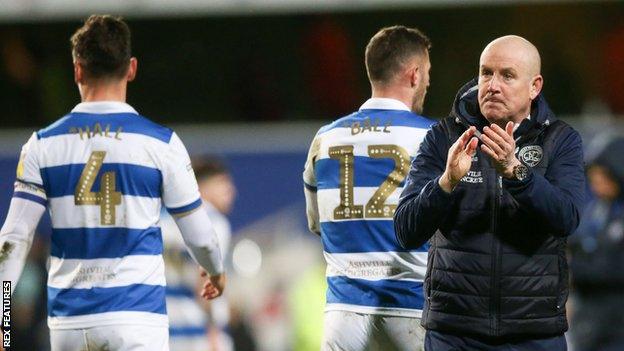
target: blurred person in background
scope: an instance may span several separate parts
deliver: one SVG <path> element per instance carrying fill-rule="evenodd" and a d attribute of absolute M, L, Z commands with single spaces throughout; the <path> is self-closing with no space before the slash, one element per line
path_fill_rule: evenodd
<path fill-rule="evenodd" d="M 206 211 L 215 229 L 221 250 L 221 255 L 226 263 L 230 256 L 231 226 L 227 216 L 231 212 L 236 196 L 236 188 L 229 171 L 221 159 L 213 157 L 207 157 L 194 163 L 195 173 L 198 181 L 199 189 Z M 233 347 L 233 342 L 227 328 L 230 322 L 230 308 L 226 296 L 222 296 L 207 303 L 210 321 L 209 330 L 209 337 L 212 350 L 219 351 L 230 351 Z"/>
<path fill-rule="evenodd" d="M 167 301 L 171 342 L 171 349 L 183 351 L 233 351 L 233 342 L 228 332 L 229 316 L 229 305 L 224 295 L 207 303 L 198 294 L 198 286 L 197 267 L 188 253 L 180 236 L 171 220 L 163 219 L 163 237 L 165 241 L 165 254 L 167 286 Z M 228 170 L 220 159 L 213 157 L 205 157 L 191 160 L 198 184 L 205 211 L 208 215 L 217 235 L 221 254 L 225 262 L 229 256 L 231 236 L 231 227 L 226 215 L 230 213 L 236 196 L 235 186 Z"/>
<path fill-rule="evenodd" d="M 328 285 L 321 350 L 423 350 L 424 329 L 420 325 L 423 302 L 422 288 L 427 259 L 427 244 L 408 250 L 402 249 L 396 242 L 392 219 L 400 191 L 408 172 L 411 158 L 415 156 L 420 144 L 433 121 L 420 116 L 429 82 L 430 61 L 429 57 L 430 41 L 420 30 L 401 26 L 382 28 L 370 39 L 365 52 L 365 63 L 373 95 L 355 112 L 321 128 L 312 141 L 303 175 L 309 229 L 320 236 L 327 265 L 326 275 Z"/>
<path fill-rule="evenodd" d="M 588 163 L 587 174 L 590 188 L 594 197 L 590 201 L 577 231 L 570 239 L 570 264 L 574 297 L 571 333 L 576 351 L 615 351 L 624 349 L 624 164 L 624 138 L 618 137 L 611 140 L 595 158 Z"/>
<path fill-rule="evenodd" d="M 130 29 L 122 19 L 106 15 L 92 15 L 71 37 L 74 76 L 82 101 L 67 115 L 46 128 L 34 133 L 22 149 L 10 208 L 0 233 L 0 279 L 16 286 L 32 243 L 35 229 L 47 207 L 51 216 L 52 231 L 47 294 L 51 349 L 55 351 L 84 349 L 135 350 L 169 350 L 161 234 L 158 224 L 162 203 L 174 217 L 193 258 L 206 270 L 201 273 L 210 277 L 202 284 L 202 296 L 207 299 L 218 297 L 222 292 L 225 282 L 217 237 L 203 208 L 197 184 L 187 151 L 176 133 L 141 116 L 126 102 L 127 84 L 136 77 L 137 59 L 131 55 Z"/>
<path fill-rule="evenodd" d="M 49 336 L 48 329 L 45 323 L 46 317 L 46 293 L 45 288 L 47 275 L 46 266 L 48 247 L 47 243 L 49 239 L 37 232 L 34 238 L 31 250 L 28 256 L 18 285 L 15 289 L 11 307 L 11 337 L 12 341 L 10 351 L 30 351 L 34 350 L 41 351 L 49 349 Z"/>
<path fill-rule="evenodd" d="M 459 350 L 567 350 L 564 333 L 568 328 L 565 306 L 568 294 L 568 272 L 565 251 L 567 237 L 577 228 L 581 216 L 585 191 L 582 142 L 579 134 L 566 123 L 556 118 L 542 95 L 541 59 L 537 48 L 524 38 L 511 35 L 498 38 L 484 48 L 479 61 L 478 78 L 466 83 L 458 92 L 450 115 L 431 128 L 413 162 L 409 178 L 395 215 L 396 236 L 404 248 L 418 247 L 428 241 L 432 245 L 425 283 L 426 302 L 423 314 L 423 326 L 427 329 L 424 349 L 432 351 Z"/>

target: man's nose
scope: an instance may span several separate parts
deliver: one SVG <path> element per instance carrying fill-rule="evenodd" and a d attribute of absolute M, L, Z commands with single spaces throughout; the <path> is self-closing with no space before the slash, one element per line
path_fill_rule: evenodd
<path fill-rule="evenodd" d="M 493 92 L 498 92 L 500 89 L 500 76 L 496 74 L 494 74 L 490 80 L 488 86 L 488 91 Z"/>

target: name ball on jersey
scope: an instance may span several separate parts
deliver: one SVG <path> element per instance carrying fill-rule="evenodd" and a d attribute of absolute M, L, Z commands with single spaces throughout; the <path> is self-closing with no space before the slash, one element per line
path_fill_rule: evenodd
<path fill-rule="evenodd" d="M 392 125 L 390 121 L 386 121 L 382 126 L 379 118 L 374 119 L 372 122 L 370 118 L 366 118 L 362 121 L 357 121 L 347 125 L 351 130 L 351 135 L 355 135 L 366 132 L 371 132 L 388 133 L 392 132 L 387 128 Z"/>

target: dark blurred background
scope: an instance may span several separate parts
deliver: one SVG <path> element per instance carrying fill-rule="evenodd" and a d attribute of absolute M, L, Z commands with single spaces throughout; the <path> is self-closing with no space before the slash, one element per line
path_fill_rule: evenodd
<path fill-rule="evenodd" d="M 359 10 L 355 1 L 349 11 L 323 11 L 322 4 L 312 11 L 283 10 L 276 14 L 271 12 L 214 14 L 208 8 L 193 14 L 162 14 L 147 16 L 138 8 L 125 15 L 133 31 L 134 54 L 139 60 L 139 74 L 129 91 L 129 102 L 139 108 L 142 113 L 160 122 L 192 123 L 286 121 L 314 119 L 331 119 L 349 112 L 369 95 L 369 89 L 363 65 L 363 52 L 368 39 L 382 26 L 397 24 L 419 27 L 432 38 L 432 75 L 425 113 L 435 117 L 446 116 L 456 88 L 476 74 L 477 62 L 482 48 L 495 37 L 512 33 L 526 37 L 540 49 L 543 61 L 544 91 L 554 110 L 561 115 L 574 115 L 600 108 L 619 114 L 624 113 L 624 5 L 622 1 L 555 2 L 474 2 L 461 2 L 461 6 L 446 2 L 442 4 L 414 1 L 411 5 Z M 68 38 L 80 24 L 81 17 L 71 14 L 65 18 L 40 16 L 33 18 L 24 15 L 0 18 L 0 104 L 4 107 L 0 121 L 4 127 L 39 127 L 51 122 L 71 109 L 79 98 L 73 82 Z M 111 13 L 125 14 L 112 8 Z"/>

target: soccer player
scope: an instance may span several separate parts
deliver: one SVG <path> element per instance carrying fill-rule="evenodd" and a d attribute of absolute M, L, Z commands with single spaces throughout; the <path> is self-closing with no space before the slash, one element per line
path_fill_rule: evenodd
<path fill-rule="evenodd" d="M 169 350 L 161 233 L 158 224 L 162 202 L 174 217 L 192 256 L 200 264 L 208 278 L 203 285 L 201 294 L 205 298 L 215 298 L 221 294 L 225 281 L 217 239 L 202 203 L 189 157 L 179 137 L 171 130 L 149 121 L 125 102 L 127 83 L 135 78 L 138 60 L 131 56 L 130 33 L 128 26 L 121 19 L 105 15 L 93 15 L 71 37 L 74 75 L 82 100 L 69 114 L 33 135 L 23 148 L 18 166 L 14 193 L 6 220 L 0 232 L 0 277 L 15 284 L 20 276 L 36 225 L 47 207 L 50 213 L 53 228 L 48 284 L 48 319 L 52 350 Z"/>
<path fill-rule="evenodd" d="M 372 97 L 355 112 L 321 128 L 316 135 L 310 148 L 303 176 L 304 180 L 309 229 L 321 236 L 327 267 L 326 274 L 328 283 L 322 350 L 422 350 L 424 330 L 420 325 L 423 302 L 422 286 L 427 264 L 427 244 L 415 250 L 404 250 L 396 243 L 392 218 L 412 159 L 416 154 L 420 144 L 433 121 L 420 116 L 429 82 L 429 39 L 419 30 L 402 26 L 382 28 L 366 46 L 365 63 L 372 90 Z"/>
<path fill-rule="evenodd" d="M 162 221 L 163 238 L 165 245 L 165 271 L 167 283 L 166 300 L 168 309 L 171 350 L 190 351 L 200 351 L 213 350 L 226 351 L 234 349 L 232 340 L 227 332 L 229 320 L 229 305 L 225 295 L 208 302 L 198 300 L 194 291 L 197 284 L 196 265 L 188 255 L 172 220 L 168 217 Z M 234 183 L 224 163 L 213 157 L 192 160 L 204 207 L 213 225 L 218 238 L 221 255 L 224 259 L 228 256 L 231 238 L 230 223 L 226 216 L 231 210 L 236 194 Z"/>

